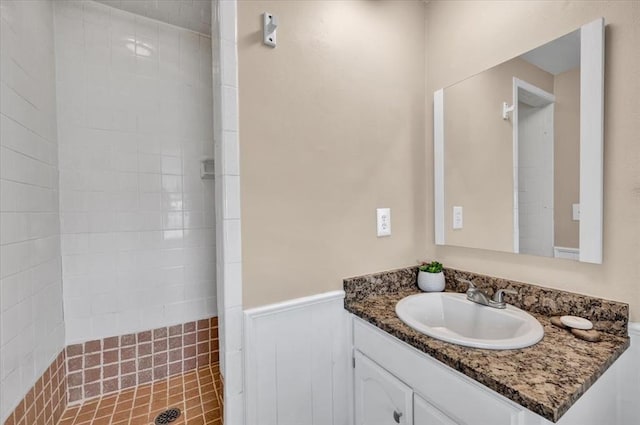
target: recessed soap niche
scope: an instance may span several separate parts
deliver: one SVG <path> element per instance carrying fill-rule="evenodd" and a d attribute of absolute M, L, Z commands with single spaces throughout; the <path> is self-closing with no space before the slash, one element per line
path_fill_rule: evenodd
<path fill-rule="evenodd" d="M 201 169 L 200 171 L 201 179 L 214 179 L 215 175 L 215 170 L 214 159 L 212 158 L 206 158 L 201 161 Z"/>

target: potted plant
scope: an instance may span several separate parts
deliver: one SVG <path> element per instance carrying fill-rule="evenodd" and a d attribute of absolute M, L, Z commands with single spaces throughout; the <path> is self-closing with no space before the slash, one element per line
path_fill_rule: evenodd
<path fill-rule="evenodd" d="M 445 286 L 445 281 L 442 264 L 436 261 L 429 262 L 431 263 L 424 262 L 419 266 L 418 279 L 418 285 L 421 290 L 427 292 L 440 292 L 444 290 Z"/>

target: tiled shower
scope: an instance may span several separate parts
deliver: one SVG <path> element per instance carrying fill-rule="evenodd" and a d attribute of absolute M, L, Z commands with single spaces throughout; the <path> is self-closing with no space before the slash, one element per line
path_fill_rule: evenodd
<path fill-rule="evenodd" d="M 213 157 L 211 39 L 207 36 L 91 1 L 81 3 L 54 3 L 60 192 L 60 213 L 66 336 L 69 343 L 140 331 L 215 315 L 215 220 L 213 180 L 200 177 L 201 160 Z"/>
<path fill-rule="evenodd" d="M 0 360 L 1 397 L 0 424 L 57 424 L 64 415 L 66 423 L 99 423 L 97 400 L 110 399 L 115 403 L 145 386 L 169 386 L 170 380 L 206 368 L 205 376 L 220 380 L 216 282 L 215 180 L 201 177 L 202 162 L 214 159 L 214 74 L 212 65 L 211 4 L 209 0 L 132 1 L 50 0 L 1 0 L 1 26 L 0 285 L 1 289 Z M 212 397 L 206 389 L 194 396 L 218 400 L 210 403 L 164 398 L 193 407 L 191 418 L 219 424 L 222 397 Z M 147 414 L 104 423 L 152 423 L 157 412 L 147 409 Z M 159 410 L 162 402 L 149 400 Z M 97 410 L 87 414 L 85 404 Z M 73 410 L 77 418 L 63 412 Z"/>

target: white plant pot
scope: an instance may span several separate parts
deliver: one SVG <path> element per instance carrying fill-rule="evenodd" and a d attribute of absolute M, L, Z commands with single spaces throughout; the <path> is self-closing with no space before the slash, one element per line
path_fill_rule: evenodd
<path fill-rule="evenodd" d="M 435 273 L 431 273 L 427 272 L 419 271 L 418 276 L 418 285 L 421 290 L 427 292 L 440 292 L 444 290 L 445 286 L 445 278 L 443 272 Z"/>

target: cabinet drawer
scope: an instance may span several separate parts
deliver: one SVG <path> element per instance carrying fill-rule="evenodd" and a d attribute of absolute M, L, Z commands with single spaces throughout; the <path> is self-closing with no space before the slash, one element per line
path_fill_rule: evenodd
<path fill-rule="evenodd" d="M 362 320 L 354 316 L 354 347 L 363 353 L 409 386 L 423 398 L 459 425 L 521 425 L 524 421 L 524 410 L 505 398 L 458 372 Z"/>
<path fill-rule="evenodd" d="M 416 394 L 414 394 L 414 425 L 459 425 L 425 400 Z"/>

